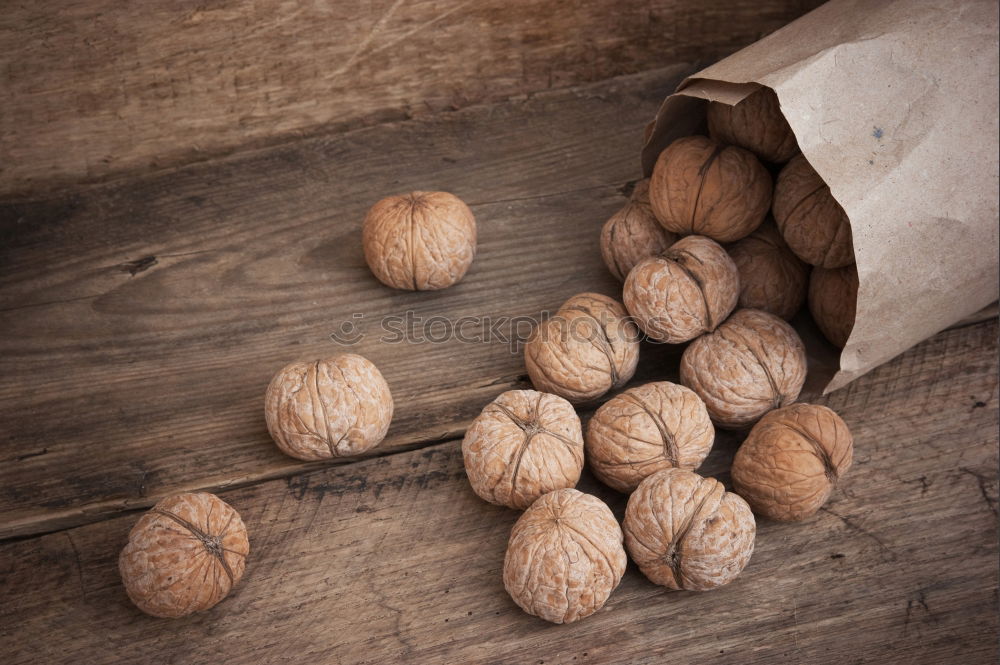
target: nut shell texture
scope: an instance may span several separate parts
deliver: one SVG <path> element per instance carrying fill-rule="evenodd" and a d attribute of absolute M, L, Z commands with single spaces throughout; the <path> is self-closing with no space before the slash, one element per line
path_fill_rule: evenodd
<path fill-rule="evenodd" d="M 627 559 L 622 543 L 622 531 L 610 509 L 596 497 L 571 489 L 561 489 L 544 495 L 528 508 L 513 527 L 504 560 L 503 579 L 505 587 L 515 602 L 528 613 L 554 623 L 569 623 L 590 615 L 599 610 L 619 583 L 626 567 Z"/>
<path fill-rule="evenodd" d="M 585 440 L 587 461 L 595 475 L 604 483 L 621 492 L 632 492 L 645 477 L 665 468 L 697 468 L 708 454 L 714 441 L 714 429 L 704 404 L 694 392 L 682 386 L 668 382 L 655 382 L 632 388 L 616 396 L 602 405 L 589 421 Z"/>
<path fill-rule="evenodd" d="M 812 265 L 828 268 L 843 267 L 854 262 L 851 226 L 846 213 L 830 192 L 829 188 L 801 154 L 794 158 L 783 168 L 778 177 L 774 192 L 773 211 L 778 228 L 791 250 L 804 261 Z"/>
<path fill-rule="evenodd" d="M 376 446 L 384 439 L 391 421 L 394 407 L 388 385 L 375 365 L 363 357 L 355 354 L 340 354 L 323 360 L 292 363 L 278 372 L 269 384 L 265 398 L 265 415 L 269 431 L 274 441 L 284 453 L 302 460 L 320 460 L 359 454 Z"/>
<path fill-rule="evenodd" d="M 834 269 L 814 268 L 810 279 L 809 290 L 809 309 L 820 330 L 831 343 L 839 348 L 843 348 L 846 344 L 855 323 L 858 286 L 857 266 L 853 264 L 845 267 Z"/>
<path fill-rule="evenodd" d="M 128 596 L 139 609 L 154 616 L 174 618 L 209 609 L 221 601 L 242 578 L 249 549 L 246 529 L 238 513 L 222 500 L 209 493 L 182 493 L 165 498 L 143 515 L 130 532 L 128 542 L 119 556 L 119 570 Z"/>
<path fill-rule="evenodd" d="M 804 383 L 807 366 L 804 345 L 795 330 L 783 320 L 760 310 L 744 309 L 736 312 L 713 333 L 701 337 L 690 344 L 682 356 L 680 368 L 681 383 L 690 388 L 702 398 L 713 421 L 720 427 L 739 428 L 750 425 L 770 410 L 790 404 L 796 400 Z"/>
<path fill-rule="evenodd" d="M 525 347 L 525 365 L 534 388 L 556 394 L 576 403 L 594 400 L 610 390 L 624 385 L 633 375 L 637 366 L 639 351 L 639 332 L 622 304 L 609 297 L 593 293 L 584 293 L 571 297 L 553 317 L 540 324 Z"/>
<path fill-rule="evenodd" d="M 791 159 L 798 151 L 797 141 L 787 121 L 781 112 L 778 97 L 771 88 L 762 88 L 735 105 L 729 105 L 717 102 L 708 103 L 707 120 L 710 136 L 719 143 L 735 145 L 749 150 L 762 160 L 774 163 L 784 163 Z"/>
<path fill-rule="evenodd" d="M 852 462 L 853 440 L 848 427 L 836 413 L 823 406 L 808 404 L 795 404 L 766 414 L 754 427 L 736 454 L 732 467 L 732 478 L 736 492 L 746 499 L 755 513 L 774 520 L 797 521 L 811 516 L 826 502 L 836 483 L 848 470 Z"/>
<path fill-rule="evenodd" d="M 466 204 L 450 193 L 417 191 L 404 195 L 390 196 L 376 203 L 369 211 L 363 225 L 363 243 L 366 262 L 376 277 L 387 286 L 408 290 L 434 290 L 448 287 L 463 279 L 476 254 L 477 234 L 474 216 Z"/>
<path fill-rule="evenodd" d="M 727 492 L 717 480 L 700 476 L 688 470 L 666 469 L 647 477 L 629 498 L 623 525 L 626 548 L 631 557 L 650 581 L 669 588 L 702 591 L 728 584 L 745 568 L 753 552 L 756 529 L 754 517 L 747 503 L 736 494 Z"/>
<path fill-rule="evenodd" d="M 710 239 L 700 236 L 690 236 L 680 240 L 660 255 L 642 261 L 630 272 L 623 289 L 625 306 L 643 331 L 654 340 L 671 343 L 682 343 L 714 329 L 735 309 L 739 295 L 739 273 L 734 262 L 722 247 Z"/>
<path fill-rule="evenodd" d="M 569 402 L 555 395 L 528 390 L 506 391 L 484 408 L 466 432 L 462 446 L 465 470 L 475 493 L 488 502 L 517 509 L 525 509 L 541 496 L 553 490 L 574 487 L 579 480 L 584 460 L 584 448 L 580 420 Z"/>
<path fill-rule="evenodd" d="M 620 281 L 624 281 L 631 269 L 643 259 L 660 253 L 671 245 L 677 240 L 677 236 L 663 228 L 656 219 L 649 204 L 648 193 L 648 180 L 641 180 L 636 186 L 631 200 L 605 223 L 601 236 L 601 250 L 604 261 L 610 272 Z"/>
<path fill-rule="evenodd" d="M 771 203 L 773 183 L 769 173 L 753 154 L 739 147 L 723 145 L 703 136 L 691 136 L 676 140 L 661 153 L 656 162 L 650 182 L 650 201 L 654 214 L 667 230 L 682 235 L 696 234 L 709 237 L 719 242 L 731 242 L 746 236 L 761 224 Z"/>
<path fill-rule="evenodd" d="M 773 224 L 766 222 L 753 233 L 730 248 L 729 253 L 738 269 L 740 284 L 739 307 L 761 309 L 787 320 L 791 319 L 799 310 L 806 298 L 809 276 L 809 267 L 792 253 Z"/>

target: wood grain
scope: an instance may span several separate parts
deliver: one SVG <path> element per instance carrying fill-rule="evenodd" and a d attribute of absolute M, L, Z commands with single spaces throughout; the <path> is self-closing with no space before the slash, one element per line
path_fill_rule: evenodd
<path fill-rule="evenodd" d="M 526 385 L 522 357 L 502 336 L 515 328 L 526 336 L 529 322 L 504 324 L 503 317 L 536 317 L 585 289 L 612 295 L 621 290 L 600 261 L 599 230 L 606 218 L 626 201 L 620 188 L 638 176 L 642 128 L 684 70 L 676 68 L 514 102 L 310 140 L 38 202 L 0 205 L 0 393 L 6 420 L 0 447 L 0 537 L 35 533 L 98 519 L 123 509 L 151 505 L 158 497 L 181 488 L 224 487 L 287 475 L 308 466 L 281 454 L 268 438 L 263 416 L 263 394 L 271 375 L 290 361 L 320 358 L 347 348 L 330 338 L 344 324 L 355 324 L 365 337 L 349 349 L 375 361 L 391 387 L 397 408 L 387 441 L 374 454 L 457 437 L 482 407 L 504 389 Z M 479 254 L 463 282 L 440 292 L 401 292 L 381 286 L 363 263 L 360 226 L 367 208 L 385 195 L 417 189 L 448 189 L 470 204 L 479 224 Z M 432 317 L 491 317 L 466 329 L 489 343 L 433 342 L 446 328 Z M 423 317 L 409 343 L 394 343 L 381 327 L 384 315 L 407 316 Z"/>
<path fill-rule="evenodd" d="M 458 441 L 225 492 L 222 497 L 240 511 L 250 532 L 251 550 L 246 575 L 234 593 L 211 612 L 171 622 L 144 616 L 130 605 L 117 577 L 115 559 L 137 514 L 39 537 L 0 544 L 0 660 L 6 663 L 217 662 L 470 663 L 844 663 L 881 662 L 977 664 L 997 662 L 997 468 L 998 464 L 997 321 L 944 332 L 821 401 L 841 413 L 856 437 L 855 463 L 820 514 L 801 524 L 760 523 L 756 550 L 747 569 L 733 584 L 712 592 L 668 592 L 647 582 L 632 565 L 604 610 L 578 623 L 556 627 L 520 612 L 501 587 L 501 567 L 507 535 L 517 513 L 480 502 L 465 480 Z M 724 478 L 738 439 L 730 434 L 719 439 L 702 472 Z M 624 498 L 586 478 L 581 486 L 609 501 L 620 519 Z"/>
<path fill-rule="evenodd" d="M 0 14 L 0 156 L 0 195 L 21 195 L 199 160 L 239 148 L 323 130 L 341 130 L 449 110 L 523 94 L 586 83 L 697 59 L 712 60 L 741 48 L 818 5 L 820 0 L 752 0 L 699 2 L 695 0 L 581 0 L 567 4 L 537 0 L 404 0 L 281 2 L 277 0 L 178 0 L 139 5 L 108 0 L 59 0 L 43 3 L 10 2 Z"/>

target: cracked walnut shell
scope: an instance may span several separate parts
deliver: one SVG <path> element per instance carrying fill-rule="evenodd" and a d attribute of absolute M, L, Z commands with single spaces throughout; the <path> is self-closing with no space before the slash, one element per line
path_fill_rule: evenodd
<path fill-rule="evenodd" d="M 649 204 L 648 189 L 648 178 L 637 182 L 630 201 L 609 219 L 602 228 L 601 239 L 601 250 L 603 259 L 610 272 L 620 281 L 624 281 L 633 267 L 645 258 L 658 254 L 677 241 L 677 236 L 664 228 L 655 217 Z"/>
<path fill-rule="evenodd" d="M 722 247 L 710 239 L 700 236 L 689 236 L 678 241 L 659 256 L 649 258 L 641 262 L 630 272 L 623 289 L 625 306 L 640 328 L 652 339 L 669 343 L 686 342 L 706 332 L 714 330 L 736 307 L 739 295 L 739 274 L 734 262 Z"/>
<path fill-rule="evenodd" d="M 795 135 L 781 111 L 777 95 L 772 89 L 764 87 L 751 94 L 735 105 L 730 105 L 718 102 L 710 102 L 707 109 L 707 121 L 710 137 L 721 143 L 735 145 L 751 151 L 760 159 L 774 163 L 785 163 L 799 151 Z"/>
<path fill-rule="evenodd" d="M 760 310 L 742 309 L 736 312 L 714 332 L 700 337 L 685 349 L 681 359 L 680 372 L 681 383 L 690 388 L 702 398 L 712 419 L 719 427 L 740 428 L 751 424 L 770 410 L 790 404 L 797 399 L 805 380 L 807 366 L 804 345 L 795 330 L 782 319 Z"/>
<path fill-rule="evenodd" d="M 833 196 L 829 188 L 801 153 L 791 160 L 778 175 L 774 193 L 773 212 L 778 228 L 791 250 L 804 261 L 812 265 L 827 268 L 843 267 L 855 262 L 851 226 L 846 213 Z"/>
<path fill-rule="evenodd" d="M 543 495 L 523 513 L 513 527 L 504 560 L 503 575 L 504 586 L 513 599 L 524 611 L 553 623 L 569 623 L 591 615 L 602 607 L 620 582 L 626 568 L 627 558 L 622 544 L 623 534 L 611 510 L 596 497 L 571 489 L 561 489 Z"/>
<path fill-rule="evenodd" d="M 667 230 L 681 235 L 696 234 L 706 236 L 720 242 L 731 242 L 746 236 L 762 223 L 770 205 L 773 185 L 770 174 L 751 152 L 735 146 L 726 146 L 703 136 L 689 136 L 674 141 L 658 156 L 650 182 L 650 201 L 654 214 Z"/>
<path fill-rule="evenodd" d="M 474 216 L 466 204 L 451 193 L 416 191 L 405 195 L 390 196 L 376 203 L 369 211 L 363 223 L 363 245 L 366 262 L 376 277 L 384 284 L 393 288 L 409 290 L 433 290 L 445 288 L 458 282 L 467 272 L 475 256 L 477 243 L 477 231 Z"/>
<path fill-rule="evenodd" d="M 738 269 L 740 281 L 739 307 L 763 310 L 787 320 L 791 319 L 799 310 L 805 300 L 808 286 L 809 268 L 787 246 L 775 226 L 769 222 L 765 222 L 754 233 L 738 242 L 728 250 Z"/>
<path fill-rule="evenodd" d="M 559 489 L 574 487 L 580 479 L 584 461 L 584 447 L 580 421 L 570 402 L 556 395 L 528 390 L 512 390 L 503 393 L 483 409 L 467 430 L 462 446 L 465 470 L 475 493 L 488 502 L 517 509 L 525 509 L 543 494 Z"/>
<path fill-rule="evenodd" d="M 827 269 L 817 267 L 813 269 L 809 285 L 809 310 L 824 336 L 835 346 L 842 349 L 846 344 L 854 325 L 856 314 L 857 294 L 859 286 L 857 268 L 855 263 L 841 268 Z"/>
<path fill-rule="evenodd" d="M 181 493 L 163 499 L 140 518 L 129 534 L 129 540 L 119 556 L 119 570 L 128 596 L 141 611 L 157 617 L 174 618 L 209 609 L 224 599 L 242 577 L 249 548 L 246 529 L 238 513 L 224 501 L 209 493 Z"/>
<path fill-rule="evenodd" d="M 585 439 L 586 457 L 591 469 L 600 481 L 621 492 L 632 492 L 644 478 L 664 468 L 680 468 L 695 469 L 701 464 L 711 449 L 715 433 L 705 405 L 695 393 L 686 387 L 665 381 L 644 384 L 627 390 L 603 404 L 589 421 Z"/>
<path fill-rule="evenodd" d="M 689 470 L 664 469 L 646 478 L 629 498 L 623 523 L 625 545 L 632 559 L 650 581 L 668 588 L 701 591 L 712 589 L 729 583 L 745 568 L 753 552 L 756 529 L 755 521 L 749 506 L 740 496 L 726 491 L 722 484 L 715 479 L 702 477 Z"/>
<path fill-rule="evenodd" d="M 265 398 L 265 415 L 268 429 L 277 446 L 286 454 L 302 460 L 312 461 L 359 454 L 376 446 L 384 439 L 392 418 L 394 406 L 388 385 L 375 365 L 360 355 L 344 353 L 312 362 L 298 362 L 287 365 L 276 374 L 268 386 Z"/>
<path fill-rule="evenodd" d="M 732 477 L 735 490 L 748 502 L 755 513 L 771 519 L 783 521 L 798 521 L 815 514 L 827 500 L 837 482 L 851 466 L 853 447 L 852 435 L 843 420 L 832 410 L 823 406 L 801 403 L 770 412 L 756 424 L 736 454 L 732 467 Z"/>
<path fill-rule="evenodd" d="M 623 305 L 609 297 L 594 293 L 581 293 L 567 300 L 553 317 L 541 323 L 525 346 L 525 365 L 533 386 L 539 390 L 556 394 L 576 403 L 589 401 L 625 384 L 633 375 L 637 366 L 639 350 L 639 331 L 629 317 Z"/>

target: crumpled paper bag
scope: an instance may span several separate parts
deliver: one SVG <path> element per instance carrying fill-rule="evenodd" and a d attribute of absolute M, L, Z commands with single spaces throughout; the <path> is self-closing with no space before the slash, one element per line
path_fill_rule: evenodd
<path fill-rule="evenodd" d="M 850 218 L 859 277 L 857 312 L 853 333 L 837 359 L 830 348 L 817 350 L 811 373 L 817 373 L 824 392 L 832 391 L 998 299 L 998 140 L 998 27 L 995 1 L 888 0 L 833 0 L 771 35 L 685 80 L 661 107 L 642 154 L 644 172 L 649 175 L 660 151 L 678 136 L 704 132 L 705 99 L 735 104 L 762 85 L 772 88 L 806 158 L 826 182 Z M 814 331 L 803 331 L 812 358 Z"/>

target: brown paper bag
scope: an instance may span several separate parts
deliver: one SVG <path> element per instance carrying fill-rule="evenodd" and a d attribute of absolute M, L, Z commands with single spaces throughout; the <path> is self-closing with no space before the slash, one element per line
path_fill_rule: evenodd
<path fill-rule="evenodd" d="M 814 331 L 802 330 L 810 352 L 811 384 L 830 392 L 998 299 L 998 56 L 997 8 L 992 0 L 941 2 L 935 0 L 834 0 L 762 40 L 685 80 L 661 107 L 641 157 L 647 177 L 661 150 L 677 137 L 703 132 L 706 99 L 734 105 L 762 85 L 773 89 L 806 157 L 850 217 L 859 277 L 856 323 L 838 362 L 834 349 L 813 344 Z"/>

